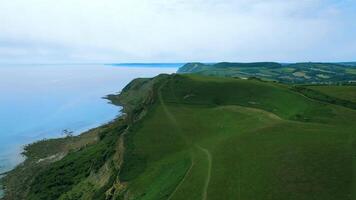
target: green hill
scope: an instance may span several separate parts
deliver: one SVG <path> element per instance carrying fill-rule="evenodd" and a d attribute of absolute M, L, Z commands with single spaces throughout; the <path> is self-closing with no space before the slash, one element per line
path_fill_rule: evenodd
<path fill-rule="evenodd" d="M 129 84 L 120 95 L 109 96 L 113 103 L 124 105 L 127 115 L 105 126 L 95 129 L 98 133 L 96 142 L 70 151 L 64 158 L 49 164 L 36 174 L 27 190 L 26 199 L 110 199 L 195 200 L 200 199 L 279 200 L 344 200 L 356 198 L 355 180 L 355 130 L 356 110 L 337 102 L 328 101 L 334 97 L 330 94 L 321 97 L 292 86 L 253 79 L 246 80 L 205 76 L 175 74 L 177 75 L 161 75 L 152 79 L 138 79 Z M 341 92 L 347 97 L 352 96 L 352 92 Z"/>
<path fill-rule="evenodd" d="M 311 63 L 313 62 L 305 63 L 289 63 L 283 64 L 272 62 L 244 63 L 233 63 L 223 62 L 221 63 L 212 64 L 194 63 L 189 63 L 185 65 L 178 70 L 178 73 L 191 73 L 210 76 L 231 77 L 239 77 L 241 78 L 256 77 L 261 79 L 278 81 L 284 83 L 303 83 L 301 84 L 310 83 L 339 83 L 356 82 L 356 65 L 353 63 Z"/>
<path fill-rule="evenodd" d="M 349 199 L 353 191 L 353 148 L 354 126 L 351 119 L 355 119 L 356 111 L 312 100 L 292 91 L 285 86 L 265 82 L 177 75 L 161 82 L 156 89 L 158 99 L 148 114 L 133 133 L 128 135 L 130 143 L 134 147 L 124 163 L 121 178 L 128 182 L 128 190 L 131 197 L 139 199 L 335 199 Z"/>

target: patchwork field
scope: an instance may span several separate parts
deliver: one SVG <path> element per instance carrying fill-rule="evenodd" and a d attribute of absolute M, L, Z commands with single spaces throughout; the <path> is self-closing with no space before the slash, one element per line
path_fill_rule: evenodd
<path fill-rule="evenodd" d="M 313 83 L 313 84 L 318 83 L 328 84 L 333 83 L 347 83 L 356 81 L 356 65 L 353 63 L 317 63 L 313 62 L 299 63 L 286 63 L 266 62 L 244 63 L 235 63 L 223 62 L 221 63 L 210 64 L 198 63 L 188 63 L 179 69 L 178 73 L 191 73 L 209 76 L 232 77 L 238 77 L 242 78 L 255 77 L 266 80 L 271 80 L 286 83 L 296 83 L 300 84 Z"/>

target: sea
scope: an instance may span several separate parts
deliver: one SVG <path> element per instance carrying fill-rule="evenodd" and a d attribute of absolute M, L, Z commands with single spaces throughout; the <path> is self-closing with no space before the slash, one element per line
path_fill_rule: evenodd
<path fill-rule="evenodd" d="M 161 73 L 173 73 L 184 64 L 176 63 L 128 63 L 126 64 L 0 64 L 0 174 L 10 170 L 23 161 L 25 157 L 21 156 L 24 145 L 43 139 L 55 138 L 62 137 L 64 130 L 72 131 L 77 134 L 106 123 L 112 120 L 119 115 L 121 108 L 110 104 L 104 97 L 109 94 L 115 94 L 120 92 L 122 88 L 135 78 L 142 77 L 153 77 Z"/>

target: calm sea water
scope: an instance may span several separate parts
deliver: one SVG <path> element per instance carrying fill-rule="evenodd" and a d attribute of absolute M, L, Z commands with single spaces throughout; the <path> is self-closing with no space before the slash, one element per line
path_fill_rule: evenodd
<path fill-rule="evenodd" d="M 152 77 L 161 73 L 174 73 L 181 64 L 122 64 L 113 66 L 109 65 L 0 65 L 0 173 L 8 170 L 12 168 L 24 159 L 19 155 L 24 145 L 40 139 L 58 137 L 62 136 L 62 130 L 67 129 L 79 133 L 107 122 L 113 119 L 119 114 L 120 108 L 109 104 L 103 97 L 108 94 L 117 93 L 131 80 L 138 77 Z"/>

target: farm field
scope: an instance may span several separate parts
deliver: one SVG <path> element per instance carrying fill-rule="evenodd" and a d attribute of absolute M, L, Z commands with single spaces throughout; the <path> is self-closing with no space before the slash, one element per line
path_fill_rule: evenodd
<path fill-rule="evenodd" d="M 355 73 L 356 69 L 356 65 L 353 63 L 318 63 L 314 62 L 296 63 L 287 63 L 265 62 L 243 63 L 238 63 L 223 62 L 211 64 L 200 63 L 188 63 L 179 69 L 178 73 L 191 73 L 209 76 L 232 77 L 247 78 L 254 77 L 266 80 L 271 80 L 291 84 L 321 83 L 324 84 L 345 83 L 356 82 L 356 77 Z"/>

